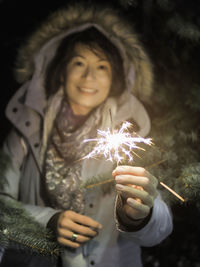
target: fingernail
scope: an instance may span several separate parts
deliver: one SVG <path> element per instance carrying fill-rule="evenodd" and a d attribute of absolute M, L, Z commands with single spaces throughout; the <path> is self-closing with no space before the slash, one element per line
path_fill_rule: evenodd
<path fill-rule="evenodd" d="M 112 173 L 112 176 L 115 176 L 116 175 L 116 171 L 115 169 Z"/>
<path fill-rule="evenodd" d="M 97 227 L 100 229 L 104 228 L 103 227 L 101 224 Z"/>
<path fill-rule="evenodd" d="M 119 190 L 123 190 L 124 188 L 124 186 L 120 184 L 116 184 L 116 188 Z"/>
<path fill-rule="evenodd" d="M 116 170 L 119 171 L 124 171 L 126 168 L 123 166 L 117 166 Z"/>
<path fill-rule="evenodd" d="M 131 205 L 131 206 L 135 204 L 135 201 L 133 199 L 129 198 L 127 199 L 127 203 Z"/>
<path fill-rule="evenodd" d="M 124 167 L 122 166 L 117 166 L 115 170 L 113 170 L 112 175 L 115 176 L 117 172 L 123 171 L 124 169 Z"/>

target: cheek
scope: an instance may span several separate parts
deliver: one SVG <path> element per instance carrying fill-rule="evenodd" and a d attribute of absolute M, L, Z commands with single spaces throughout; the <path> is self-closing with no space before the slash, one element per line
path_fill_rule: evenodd
<path fill-rule="evenodd" d="M 77 76 L 72 73 L 69 72 L 67 75 L 66 81 L 65 82 L 64 89 L 66 93 L 70 92 L 73 88 L 74 85 L 75 87 L 75 81 L 77 80 Z"/>
<path fill-rule="evenodd" d="M 99 76 L 99 85 L 100 83 L 103 89 L 104 87 L 104 90 L 109 91 L 111 87 L 112 81 L 112 76 L 108 75 L 103 75 Z"/>
<path fill-rule="evenodd" d="M 111 89 L 111 87 L 112 81 L 110 79 L 106 79 L 104 82 L 104 92 L 106 96 L 108 95 Z"/>
<path fill-rule="evenodd" d="M 99 98 L 100 102 L 102 102 L 107 99 L 108 96 L 110 91 L 110 87 L 107 83 L 106 85 L 102 86 L 100 92 Z"/>

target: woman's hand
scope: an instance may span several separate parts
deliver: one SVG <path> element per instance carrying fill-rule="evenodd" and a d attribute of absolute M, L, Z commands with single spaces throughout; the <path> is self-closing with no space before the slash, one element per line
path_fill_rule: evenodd
<path fill-rule="evenodd" d="M 73 211 L 69 210 L 61 213 L 58 219 L 57 228 L 57 240 L 61 245 L 68 246 L 72 248 L 76 248 L 80 247 L 80 245 L 88 241 L 92 238 L 96 236 L 98 234 L 98 230 L 102 228 L 102 225 L 87 216 L 81 215 Z"/>
<path fill-rule="evenodd" d="M 139 167 L 125 166 L 118 166 L 112 173 L 115 178 L 116 184 L 116 188 L 122 198 L 123 202 L 123 210 L 128 217 L 134 220 L 138 220 L 146 218 L 149 214 L 152 207 L 155 199 L 157 195 L 157 188 L 158 182 L 156 178 L 143 168 Z"/>

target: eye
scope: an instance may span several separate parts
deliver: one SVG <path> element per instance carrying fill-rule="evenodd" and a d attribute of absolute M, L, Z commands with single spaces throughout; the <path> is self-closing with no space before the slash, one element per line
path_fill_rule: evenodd
<path fill-rule="evenodd" d="M 98 69 L 102 70 L 106 70 L 107 68 L 107 66 L 105 65 L 100 65 L 99 64 Z"/>
<path fill-rule="evenodd" d="M 83 62 L 79 61 L 75 61 L 74 64 L 76 66 L 83 66 Z"/>

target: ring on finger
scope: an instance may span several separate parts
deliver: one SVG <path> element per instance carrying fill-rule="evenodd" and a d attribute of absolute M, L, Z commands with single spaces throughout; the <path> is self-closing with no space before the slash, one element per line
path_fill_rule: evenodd
<path fill-rule="evenodd" d="M 75 242 L 78 236 L 76 233 L 73 233 L 72 236 L 71 240 L 73 241 L 71 242 Z"/>

